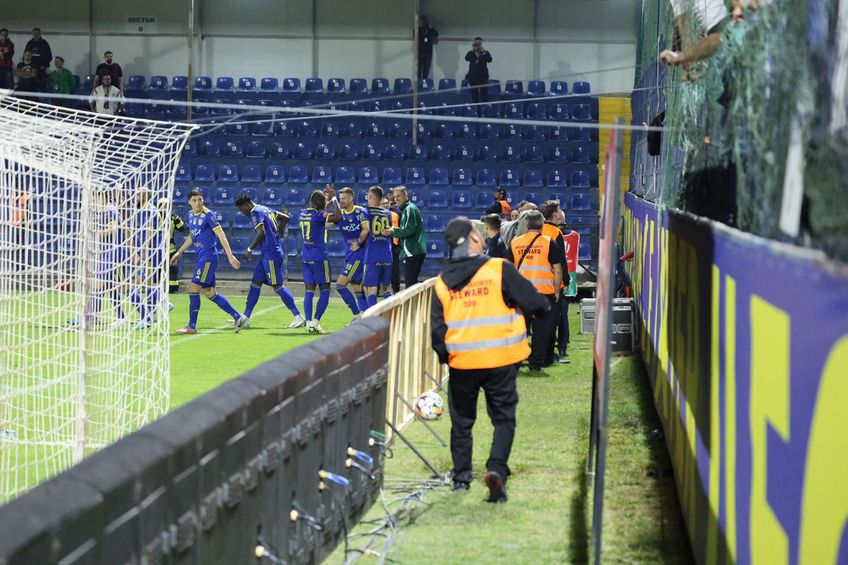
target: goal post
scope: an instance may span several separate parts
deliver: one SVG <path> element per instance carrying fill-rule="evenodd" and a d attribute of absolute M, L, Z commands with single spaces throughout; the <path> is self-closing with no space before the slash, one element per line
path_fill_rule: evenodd
<path fill-rule="evenodd" d="M 170 371 L 167 287 L 167 250 L 173 186 L 179 155 L 194 126 L 99 115 L 22 100 L 0 92 L 0 500 L 10 499 L 96 450 L 162 415 L 168 408 Z"/>

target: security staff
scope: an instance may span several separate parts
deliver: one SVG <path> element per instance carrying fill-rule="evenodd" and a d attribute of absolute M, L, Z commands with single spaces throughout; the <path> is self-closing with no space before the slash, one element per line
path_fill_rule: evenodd
<path fill-rule="evenodd" d="M 506 190 L 501 187 L 496 187 L 493 191 L 493 195 L 495 202 L 484 212 L 487 214 L 498 214 L 503 220 L 510 220 L 512 209 L 506 198 L 507 198 Z"/>
<path fill-rule="evenodd" d="M 549 200 L 544 202 L 539 211 L 542 213 L 545 222 L 542 227 L 541 233 L 549 237 L 563 252 L 563 260 L 561 264 L 563 280 L 558 291 L 558 300 L 554 310 L 550 341 L 544 364 L 549 366 L 556 360 L 563 364 L 569 363 L 567 352 L 567 344 L 570 337 L 568 325 L 568 301 L 565 297 L 568 277 L 568 269 L 566 257 L 566 247 L 559 226 L 564 223 L 564 217 L 558 200 Z"/>
<path fill-rule="evenodd" d="M 513 239 L 507 254 L 507 259 L 516 264 L 519 272 L 546 298 L 550 307 L 545 315 L 532 320 L 532 330 L 531 353 L 527 363 L 531 371 L 540 371 L 542 367 L 549 365 L 546 361 L 554 321 L 553 308 L 556 305 L 562 280 L 562 263 L 564 263 L 564 255 L 562 249 L 549 238 L 540 232 L 545 222 L 540 212 L 535 210 L 528 212 L 525 219 L 528 232 Z"/>
<path fill-rule="evenodd" d="M 484 255 L 484 237 L 467 218 L 459 217 L 450 221 L 445 232 L 445 241 L 451 252 L 449 262 L 437 279 L 431 307 L 432 345 L 440 360 L 450 366 L 449 401 L 451 420 L 451 451 L 453 463 L 453 487 L 455 491 L 468 490 L 472 477 L 472 429 L 476 419 L 476 409 L 479 390 L 484 389 L 489 414 L 494 428 L 493 441 L 486 467 L 485 482 L 490 491 L 486 502 L 503 502 L 507 499 L 505 485 L 510 472 L 508 462 L 515 431 L 515 415 L 517 403 L 516 378 L 519 365 L 529 354 L 523 313 L 531 316 L 544 315 L 550 310 L 549 304 L 513 266 L 502 259 L 489 258 Z"/>

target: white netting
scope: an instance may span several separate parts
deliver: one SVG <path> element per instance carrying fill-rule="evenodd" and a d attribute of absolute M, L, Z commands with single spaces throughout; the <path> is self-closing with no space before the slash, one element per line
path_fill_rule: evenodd
<path fill-rule="evenodd" d="M 167 250 L 172 190 L 178 157 L 193 126 L 111 117 L 64 109 L 13 98 L 0 91 L 0 500 L 9 499 L 76 462 L 86 454 L 134 430 L 165 412 L 169 401 L 169 331 L 167 311 Z"/>

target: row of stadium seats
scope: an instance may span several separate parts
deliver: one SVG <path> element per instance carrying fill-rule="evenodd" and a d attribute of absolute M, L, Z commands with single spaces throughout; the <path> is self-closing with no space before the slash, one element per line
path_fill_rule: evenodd
<path fill-rule="evenodd" d="M 382 172 L 375 166 L 361 166 L 358 171 L 352 166 L 333 167 L 321 165 L 313 166 L 311 172 L 306 165 L 295 165 L 287 168 L 280 165 L 268 165 L 263 173 L 259 165 L 238 166 L 233 164 L 222 164 L 217 168 L 212 164 L 198 164 L 193 171 L 189 165 L 182 163 L 177 169 L 176 182 L 224 183 L 307 184 L 311 183 L 321 185 L 332 182 L 342 185 L 358 184 L 369 185 L 381 182 L 389 186 L 403 184 L 411 185 L 452 186 L 493 186 L 497 184 L 507 187 L 514 187 L 591 188 L 593 179 L 588 170 L 572 170 L 569 175 L 558 169 L 550 170 L 545 177 L 540 169 L 527 169 L 522 176 L 516 168 L 501 168 L 500 173 L 494 168 L 478 168 L 475 178 L 472 169 L 461 167 L 453 169 L 452 176 L 447 168 L 439 167 L 431 168 L 428 173 L 424 167 L 408 166 L 405 171 L 398 167 L 383 167 Z"/>

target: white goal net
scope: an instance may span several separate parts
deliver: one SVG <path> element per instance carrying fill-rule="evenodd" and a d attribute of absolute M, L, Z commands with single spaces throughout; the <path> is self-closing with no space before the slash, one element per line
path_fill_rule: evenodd
<path fill-rule="evenodd" d="M 8 500 L 76 462 L 82 457 L 155 419 L 167 410 L 169 399 L 169 337 L 167 287 L 167 248 L 170 229 L 171 195 L 178 158 L 193 126 L 98 115 L 19 100 L 0 91 L 0 501 Z"/>

